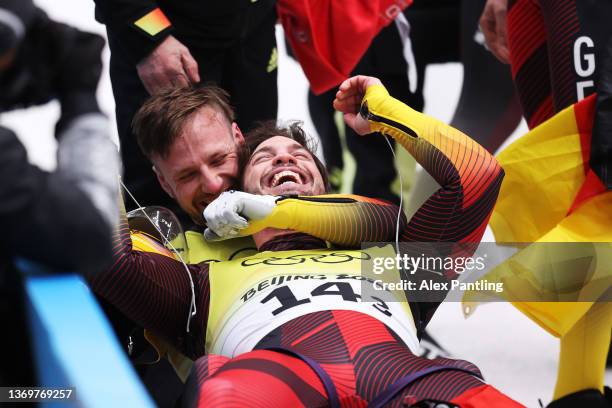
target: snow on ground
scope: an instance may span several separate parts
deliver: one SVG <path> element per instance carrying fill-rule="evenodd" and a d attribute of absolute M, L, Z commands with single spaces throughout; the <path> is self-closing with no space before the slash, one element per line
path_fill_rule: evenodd
<path fill-rule="evenodd" d="M 518 401 L 530 407 L 538 407 L 538 397 L 546 404 L 551 399 L 554 386 L 559 346 L 557 340 L 526 318 L 509 304 L 498 303 L 483 305 L 470 319 L 464 320 L 459 303 L 447 303 L 442 305 L 430 325 L 433 336 L 456 357 L 472 361 L 480 367 L 487 381 Z M 14 129 L 27 147 L 30 161 L 50 170 L 55 165 L 53 127 L 59 115 L 58 103 L 51 103 L 45 106 L 2 115 L 0 122 Z M 450 121 L 458 100 L 463 72 L 460 64 L 445 64 L 428 67 L 425 90 L 426 100 L 425 112 L 445 121 Z M 307 131 L 316 134 L 307 113 L 306 98 L 307 83 L 299 65 L 287 57 L 283 49 L 283 42 L 279 40 L 279 118 L 304 120 Z M 53 17 L 81 28 L 104 34 L 104 27 L 95 21 L 93 1 L 56 0 L 36 0 L 37 4 L 44 8 Z M 108 49 L 104 52 L 105 72 L 98 93 L 103 110 L 114 120 L 114 104 L 108 74 Z M 514 139 L 526 131 L 524 123 L 515 133 Z M 607 384 L 612 383 L 612 372 L 608 371 Z M 489 231 L 484 240 L 493 240 Z"/>

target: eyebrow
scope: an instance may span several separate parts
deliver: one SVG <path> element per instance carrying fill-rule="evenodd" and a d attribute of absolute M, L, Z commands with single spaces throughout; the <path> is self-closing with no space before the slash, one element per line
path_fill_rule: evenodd
<path fill-rule="evenodd" d="M 251 155 L 251 159 L 255 156 L 260 153 L 269 153 L 273 154 L 274 152 L 273 153 L 274 148 L 271 146 L 266 146 L 257 150 Z M 296 142 L 294 142 L 290 147 L 290 152 L 294 152 L 298 150 L 303 150 L 307 152 L 309 152 L 307 148 Z"/>
<path fill-rule="evenodd" d="M 232 153 L 229 151 L 216 151 L 218 152 L 214 152 L 209 158 L 209 161 L 212 162 L 219 160 L 227 156 Z"/>
<path fill-rule="evenodd" d="M 253 157 L 260 153 L 273 153 L 273 149 L 270 145 L 270 147 L 263 147 L 259 149 L 258 149 L 250 156 Z"/>

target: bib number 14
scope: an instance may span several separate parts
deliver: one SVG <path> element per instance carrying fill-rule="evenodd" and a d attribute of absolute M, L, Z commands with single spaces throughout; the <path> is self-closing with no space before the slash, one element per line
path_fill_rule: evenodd
<path fill-rule="evenodd" d="M 354 292 L 350 283 L 346 282 L 326 282 L 313 289 L 310 293 L 311 297 L 324 296 L 337 296 L 341 297 L 343 301 L 352 302 L 357 302 L 361 301 L 361 295 Z M 291 290 L 290 286 L 282 286 L 275 289 L 266 296 L 260 303 L 264 304 L 276 298 L 280 305 L 280 307 L 271 312 L 275 316 L 294 307 L 312 302 L 310 298 L 298 299 Z M 372 296 L 372 306 L 377 310 L 387 316 L 392 315 L 387 304 L 380 298 Z"/>

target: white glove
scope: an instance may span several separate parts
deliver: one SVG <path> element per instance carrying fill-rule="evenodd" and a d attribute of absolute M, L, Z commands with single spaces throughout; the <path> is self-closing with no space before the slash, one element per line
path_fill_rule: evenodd
<path fill-rule="evenodd" d="M 261 220 L 270 214 L 276 205 L 276 200 L 280 197 L 269 195 L 258 195 L 237 191 L 229 191 L 223 193 L 206 207 L 203 214 L 208 228 L 204 231 L 204 236 L 207 241 L 215 241 L 229 239 L 239 235 L 239 230 L 248 227 L 248 220 Z"/>

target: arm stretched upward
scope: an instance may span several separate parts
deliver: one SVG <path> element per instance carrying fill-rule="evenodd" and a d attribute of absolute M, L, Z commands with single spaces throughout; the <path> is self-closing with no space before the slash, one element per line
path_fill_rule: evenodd
<path fill-rule="evenodd" d="M 407 242 L 448 242 L 441 255 L 435 248 L 436 256 L 471 256 L 481 239 L 496 201 L 504 174 L 503 170 L 492 155 L 470 138 L 459 131 L 435 119 L 414 110 L 390 96 L 378 79 L 369 77 L 359 76 L 346 80 L 340 87 L 334 102 L 336 108 L 344 113 L 345 121 L 360 135 L 378 132 L 394 137 L 441 186 L 417 211 L 402 230 L 401 240 Z M 424 298 L 411 305 L 418 329 L 424 329 L 443 297 L 443 292 L 428 301 Z M 455 270 L 443 270 L 438 274 L 422 269 L 413 278 L 444 282 L 457 277 Z"/>
<path fill-rule="evenodd" d="M 503 171 L 493 156 L 473 140 L 459 131 L 440 121 L 412 109 L 389 95 L 382 85 L 372 85 L 367 88 L 361 107 L 360 115 L 366 118 L 372 129 L 395 138 L 441 186 L 416 212 L 402 233 L 402 241 L 439 242 L 478 243 L 482 237 L 497 197 L 503 176 Z"/>

